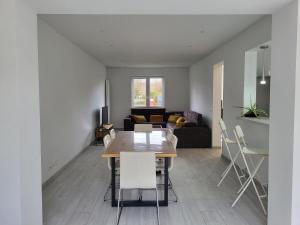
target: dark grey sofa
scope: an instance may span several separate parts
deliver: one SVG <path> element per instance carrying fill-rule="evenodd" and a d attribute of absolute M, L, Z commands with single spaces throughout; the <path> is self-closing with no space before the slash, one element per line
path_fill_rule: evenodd
<path fill-rule="evenodd" d="M 152 115 L 164 115 L 164 121 L 156 124 L 160 124 L 164 128 L 166 127 L 172 129 L 174 134 L 178 137 L 178 141 L 177 148 L 211 148 L 211 131 L 209 127 L 205 124 L 203 122 L 202 118 L 202 114 L 192 111 L 184 111 L 186 112 L 179 111 L 173 112 L 168 112 L 163 108 L 146 108 L 140 109 L 131 109 L 131 115 L 135 114 L 138 115 L 144 115 L 148 121 L 151 114 Z M 175 123 L 168 123 L 169 116 L 174 114 L 180 114 L 184 116 L 188 122 L 186 123 L 184 127 L 177 128 Z M 130 115 L 124 119 L 124 130 L 133 131 L 135 122 Z M 147 122 L 145 123 L 151 123 Z"/>
<path fill-rule="evenodd" d="M 202 116 L 202 114 L 192 111 L 186 111 L 182 114 L 186 119 L 188 121 L 184 127 L 177 128 L 175 124 L 167 123 L 167 127 L 173 130 L 174 135 L 176 135 L 178 139 L 178 142 L 177 147 L 180 148 L 210 148 L 211 146 L 211 131 L 209 127 L 203 123 Z"/>

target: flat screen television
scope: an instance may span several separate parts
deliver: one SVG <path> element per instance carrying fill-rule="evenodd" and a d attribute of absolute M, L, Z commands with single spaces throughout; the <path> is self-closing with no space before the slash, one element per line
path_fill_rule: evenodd
<path fill-rule="evenodd" d="M 108 124 L 109 120 L 108 122 L 108 106 L 104 106 L 103 108 L 102 106 L 102 124 Z"/>

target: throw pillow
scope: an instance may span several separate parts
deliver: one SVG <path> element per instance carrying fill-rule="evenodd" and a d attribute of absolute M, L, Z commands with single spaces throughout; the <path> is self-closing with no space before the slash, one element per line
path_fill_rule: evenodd
<path fill-rule="evenodd" d="M 176 125 L 178 123 L 185 122 L 185 118 L 181 116 L 181 117 L 178 118 L 176 122 Z"/>
<path fill-rule="evenodd" d="M 177 119 L 181 116 L 175 115 L 170 115 L 168 119 L 168 122 L 171 123 L 176 123 Z"/>
<path fill-rule="evenodd" d="M 144 115 L 132 115 L 132 116 L 136 123 L 138 123 L 147 122 L 147 121 Z"/>
<path fill-rule="evenodd" d="M 163 122 L 163 115 L 150 115 L 150 122 Z"/>

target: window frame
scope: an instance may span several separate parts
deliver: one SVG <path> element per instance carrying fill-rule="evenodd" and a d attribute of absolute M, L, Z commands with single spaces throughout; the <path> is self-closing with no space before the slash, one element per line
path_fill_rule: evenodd
<path fill-rule="evenodd" d="M 164 108 L 165 106 L 165 78 L 162 76 L 135 76 L 131 77 L 131 107 L 134 108 Z M 157 78 L 161 78 L 162 80 L 162 106 L 150 106 L 150 79 L 154 79 Z M 137 79 L 146 79 L 146 106 L 134 106 L 134 80 Z"/>

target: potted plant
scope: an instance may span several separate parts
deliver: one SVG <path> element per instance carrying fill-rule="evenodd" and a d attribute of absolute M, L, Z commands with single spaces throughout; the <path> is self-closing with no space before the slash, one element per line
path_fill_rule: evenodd
<path fill-rule="evenodd" d="M 246 107 L 238 107 L 244 110 L 242 112 L 242 117 L 261 117 L 268 116 L 268 115 L 264 110 L 257 107 L 256 103 L 252 103 L 251 98 L 250 101 L 250 105 Z"/>

